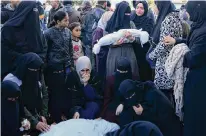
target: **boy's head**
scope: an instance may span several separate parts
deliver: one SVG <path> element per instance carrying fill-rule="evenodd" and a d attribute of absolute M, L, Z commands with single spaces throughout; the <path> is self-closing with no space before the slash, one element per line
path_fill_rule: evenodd
<path fill-rule="evenodd" d="M 78 22 L 74 22 L 69 25 L 69 29 L 71 30 L 73 36 L 79 38 L 81 35 L 81 24 Z"/>

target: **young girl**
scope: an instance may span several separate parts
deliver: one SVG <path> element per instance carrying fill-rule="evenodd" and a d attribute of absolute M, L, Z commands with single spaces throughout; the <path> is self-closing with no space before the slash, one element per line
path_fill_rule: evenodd
<path fill-rule="evenodd" d="M 74 64 L 76 64 L 76 61 L 79 57 L 84 56 L 83 48 L 82 47 L 82 43 L 80 39 L 81 31 L 81 24 L 78 22 L 74 22 L 69 25 L 69 29 L 71 30 L 72 34 L 72 40 L 73 50 L 73 54 Z"/>
<path fill-rule="evenodd" d="M 67 13 L 63 11 L 57 11 L 54 16 L 54 19 L 50 26 L 53 26 L 44 32 L 47 42 L 48 46 L 47 57 L 47 64 L 48 64 L 46 72 L 46 82 L 51 93 L 50 94 L 50 100 L 49 105 L 50 103 L 50 108 L 51 116 L 54 120 L 57 123 L 62 121 L 62 115 L 66 116 L 67 107 L 68 106 L 64 104 L 67 103 L 67 99 L 68 94 L 65 90 L 64 82 L 65 80 L 66 74 L 69 74 L 72 70 L 74 66 L 73 55 L 73 51 L 71 33 L 69 29 L 67 28 L 69 23 L 69 18 Z"/>

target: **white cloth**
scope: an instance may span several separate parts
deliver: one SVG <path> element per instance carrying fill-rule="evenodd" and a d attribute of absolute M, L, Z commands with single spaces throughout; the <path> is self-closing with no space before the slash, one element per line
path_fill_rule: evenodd
<path fill-rule="evenodd" d="M 182 109 L 184 104 L 183 103 L 183 91 L 184 83 L 186 79 L 186 75 L 188 70 L 188 68 L 184 68 L 183 65 L 184 56 L 189 50 L 188 46 L 187 45 L 182 43 L 182 44 L 175 45 L 172 49 L 166 61 L 165 65 L 165 69 L 167 74 L 169 78 L 174 80 L 175 81 L 174 90 L 174 94 L 176 106 L 176 112 L 177 116 L 179 116 L 181 121 L 183 118 L 183 114 Z"/>
<path fill-rule="evenodd" d="M 78 119 L 72 119 L 60 123 L 56 125 L 52 125 L 50 131 L 46 133 L 42 134 L 39 135 L 42 136 L 104 136 L 106 133 L 115 131 L 115 130 L 119 129 L 119 126 L 117 124 L 113 123 L 111 123 L 102 119 L 98 120 L 94 120 Z"/>
<path fill-rule="evenodd" d="M 15 76 L 11 73 L 10 73 L 2 80 L 5 81 L 11 81 L 15 83 L 19 86 L 23 85 L 22 84 L 22 81 Z"/>
<path fill-rule="evenodd" d="M 115 45 L 115 43 L 117 43 L 122 37 L 123 43 L 131 43 L 135 40 L 131 41 L 129 39 L 125 38 L 125 32 L 127 31 L 131 33 L 132 37 L 139 37 L 140 39 L 140 41 L 142 45 L 146 43 L 147 41 L 148 43 L 149 38 L 149 34 L 145 31 L 143 31 L 135 29 L 122 29 L 116 32 L 110 33 L 112 34 L 108 34 L 103 37 L 95 44 L 93 48 L 93 52 L 94 54 L 98 54 L 100 50 L 101 46 Z"/>
<path fill-rule="evenodd" d="M 23 85 L 22 84 L 22 80 L 19 79 L 11 73 L 10 73 L 6 76 L 5 77 L 3 80 L 4 81 L 11 81 L 15 83 L 19 86 Z M 39 87 L 42 87 L 42 85 L 40 81 L 38 81 Z"/>

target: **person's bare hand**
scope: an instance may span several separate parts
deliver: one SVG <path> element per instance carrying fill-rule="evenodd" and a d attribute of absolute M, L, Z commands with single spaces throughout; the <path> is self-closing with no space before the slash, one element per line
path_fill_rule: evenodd
<path fill-rule="evenodd" d="M 164 44 L 167 45 L 173 45 L 177 42 L 176 41 L 174 38 L 170 36 L 166 36 L 164 39 Z"/>
<path fill-rule="evenodd" d="M 38 122 L 37 126 L 36 124 L 36 129 L 42 132 L 48 132 L 50 130 L 50 126 L 42 122 Z"/>
<path fill-rule="evenodd" d="M 131 33 L 128 31 L 125 32 L 125 37 L 127 38 L 132 37 Z"/>
<path fill-rule="evenodd" d="M 139 107 L 135 106 L 133 106 L 133 109 L 137 115 L 141 115 L 143 111 L 143 107 L 139 104 Z"/>
<path fill-rule="evenodd" d="M 103 118 L 100 117 L 98 118 L 94 119 L 96 120 L 101 120 Z"/>
<path fill-rule="evenodd" d="M 77 112 L 76 111 L 73 117 L 73 119 L 79 119 L 80 118 L 80 114 Z"/>

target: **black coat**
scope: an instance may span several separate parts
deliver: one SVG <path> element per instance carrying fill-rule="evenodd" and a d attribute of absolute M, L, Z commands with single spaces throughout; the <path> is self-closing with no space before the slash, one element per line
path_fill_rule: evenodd
<path fill-rule="evenodd" d="M 32 1 L 22 1 L 15 10 L 13 14 L 7 22 L 6 20 L 6 22 L 2 28 L 1 34 L 2 54 L 2 68 L 1 75 L 4 76 L 10 72 L 11 72 L 13 65 L 13 64 L 17 58 L 23 54 L 30 52 L 34 52 L 36 53 L 44 60 L 46 53 L 47 49 L 47 45 L 44 37 L 43 34 L 40 29 L 39 15 L 37 7 L 36 2 Z"/>

